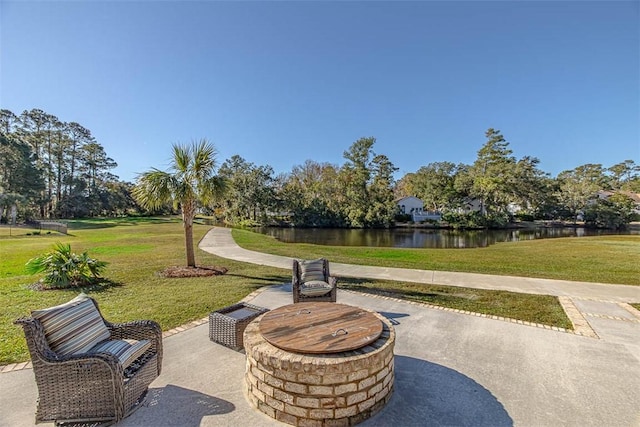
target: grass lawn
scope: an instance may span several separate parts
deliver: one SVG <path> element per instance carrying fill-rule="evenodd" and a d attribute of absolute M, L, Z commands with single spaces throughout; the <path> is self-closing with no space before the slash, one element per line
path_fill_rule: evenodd
<path fill-rule="evenodd" d="M 12 230 L 10 237 L 7 227 L 0 227 L 0 320 L 0 365 L 29 360 L 22 330 L 11 322 L 17 318 L 29 314 L 30 310 L 60 304 L 73 298 L 80 290 L 33 291 L 26 285 L 36 282 L 39 277 L 24 275 L 24 265 L 29 259 L 50 250 L 55 242 L 68 243 L 74 252 L 88 251 L 90 256 L 110 263 L 104 275 L 114 285 L 83 291 L 96 298 L 105 317 L 114 323 L 138 319 L 155 319 L 166 330 L 206 316 L 210 311 L 235 303 L 254 290 L 266 285 L 276 285 L 291 281 L 290 270 L 254 265 L 220 258 L 198 250 L 196 257 L 198 265 L 223 266 L 229 269 L 228 274 L 212 277 L 171 279 L 159 277 L 158 272 L 169 266 L 185 264 L 183 228 L 179 220 L 163 218 L 140 219 L 125 218 L 113 220 L 68 221 L 69 235 L 52 234 L 29 235 L 33 230 Z M 476 250 L 417 250 L 328 247 L 284 244 L 262 235 L 242 230 L 234 230 L 233 235 L 242 246 L 266 252 L 305 258 L 324 256 L 336 262 L 433 269 L 438 266 L 442 269 L 504 274 L 530 273 L 521 275 L 545 277 L 554 268 L 541 265 L 529 272 L 527 265 L 541 262 L 537 253 L 546 249 L 519 250 L 514 244 L 513 249 L 504 249 L 486 258 L 481 255 L 493 247 Z M 341 279 L 338 287 L 421 301 L 443 306 L 567 328 L 572 327 L 555 297 L 450 287 L 367 280 Z M 607 270 L 614 270 L 621 277 L 638 276 L 638 266 L 628 258 L 638 259 L 638 237 L 614 236 L 591 242 L 598 251 L 617 253 L 620 260 Z M 194 238 L 197 242 L 211 227 L 195 224 Z M 557 254 L 549 251 L 547 258 L 551 266 Z M 518 251 L 520 258 L 508 256 L 511 251 Z M 604 277 L 619 277 L 609 271 Z"/>
<path fill-rule="evenodd" d="M 282 243 L 272 237 L 246 230 L 234 229 L 232 233 L 235 240 L 241 247 L 252 250 L 291 257 L 308 258 L 325 257 L 334 262 L 365 265 L 412 268 L 417 269 L 491 274 L 632 285 L 640 286 L 640 235 L 616 235 L 592 237 L 544 239 L 494 244 L 484 248 L 454 249 L 414 249 L 328 246 L 305 244 Z"/>
<path fill-rule="evenodd" d="M 195 258 L 199 265 L 225 266 L 230 270 L 226 275 L 212 277 L 169 279 L 158 276 L 158 272 L 169 266 L 186 264 L 183 229 L 180 221 L 167 219 L 143 220 L 124 219 L 109 221 L 69 221 L 69 235 L 53 234 L 9 236 L 8 229 L 0 228 L 0 320 L 0 365 L 29 360 L 23 331 L 12 323 L 18 317 L 28 315 L 32 309 L 42 308 L 66 302 L 78 294 L 79 290 L 32 291 L 25 286 L 38 280 L 39 276 L 24 275 L 24 265 L 29 259 L 51 249 L 55 242 L 69 243 L 74 253 L 88 251 L 90 256 L 109 263 L 104 276 L 114 282 L 113 286 L 102 289 L 84 290 L 98 301 L 103 314 L 108 321 L 119 322 L 140 319 L 152 319 L 158 321 L 164 331 L 206 316 L 210 311 L 235 303 L 254 290 L 266 285 L 280 284 L 290 281 L 290 271 L 238 262 L 216 257 L 198 250 Z M 194 225 L 194 238 L 197 242 L 211 227 L 202 225 Z"/>

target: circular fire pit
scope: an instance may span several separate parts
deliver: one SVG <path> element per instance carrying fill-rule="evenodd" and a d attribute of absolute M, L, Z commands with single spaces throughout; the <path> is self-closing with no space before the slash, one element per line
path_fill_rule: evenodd
<path fill-rule="evenodd" d="M 348 305 L 322 302 L 318 303 L 302 303 L 281 307 L 258 318 L 248 325 L 244 334 L 244 345 L 247 356 L 247 361 L 245 378 L 248 398 L 254 406 L 266 414 L 280 421 L 297 426 L 352 425 L 368 418 L 384 406 L 391 396 L 394 376 L 393 361 L 393 349 L 395 341 L 395 332 L 390 322 L 379 314 Z M 304 352 L 309 348 L 313 353 Z"/>

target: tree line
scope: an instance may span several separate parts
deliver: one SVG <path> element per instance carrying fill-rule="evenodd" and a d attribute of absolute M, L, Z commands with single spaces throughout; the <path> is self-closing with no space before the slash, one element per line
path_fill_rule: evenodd
<path fill-rule="evenodd" d="M 635 193 L 640 193 L 640 166 L 630 159 L 608 167 L 598 164 L 586 164 L 560 173 L 554 178 L 539 168 L 539 159 L 527 155 L 517 160 L 501 132 L 490 127 L 485 134 L 487 141 L 479 150 L 475 162 L 471 165 L 442 162 L 431 163 L 420 168 L 417 172 L 406 174 L 397 184 L 395 193 L 399 196 L 414 195 L 422 199 L 428 209 L 444 213 L 448 221 L 473 226 L 502 226 L 512 220 L 515 212 L 523 219 L 558 220 L 574 220 L 581 216 L 589 225 L 618 228 L 633 220 L 635 204 L 631 196 Z M 469 207 L 474 202 L 480 206 L 476 211 L 468 212 Z"/>
<path fill-rule="evenodd" d="M 594 226 L 621 227 L 632 219 L 634 203 L 629 194 L 640 193 L 640 167 L 630 159 L 608 167 L 597 164 L 582 165 L 553 177 L 539 168 L 539 160 L 528 155 L 517 160 L 500 130 L 487 129 L 486 141 L 481 147 L 473 164 L 430 163 L 396 181 L 394 175 L 397 169 L 387 156 L 374 152 L 375 137 L 359 138 L 343 153 L 344 163 L 340 165 L 307 160 L 287 173 L 276 174 L 270 165 L 254 165 L 236 154 L 211 171 L 224 183 L 224 191 L 196 209 L 228 223 L 242 225 L 273 224 L 324 227 L 390 227 L 398 217 L 397 198 L 415 195 L 424 201 L 426 209 L 440 212 L 449 224 L 461 226 L 499 227 L 514 219 L 514 212 L 523 219 L 572 220 L 581 215 Z M 173 212 L 181 207 L 170 204 L 152 205 L 138 202 L 134 196 L 135 184 L 121 181 L 109 171 L 117 166 L 87 129 L 75 122 L 67 123 L 37 108 L 17 115 L 8 110 L 0 110 L 0 219 L 9 222 L 12 205 L 21 219 L 68 218 Z M 605 199 L 595 197 L 599 191 L 609 191 L 612 195 Z"/>
<path fill-rule="evenodd" d="M 75 122 L 66 122 L 39 109 L 25 110 L 20 116 L 3 108 L 0 112 L 0 216 L 5 223 L 11 215 L 10 210 L 14 207 L 14 213 L 25 219 L 66 218 L 122 214 L 135 205 L 130 195 L 132 184 L 119 181 L 117 176 L 109 172 L 118 164 L 106 154 L 104 147 L 95 140 L 90 130 Z"/>

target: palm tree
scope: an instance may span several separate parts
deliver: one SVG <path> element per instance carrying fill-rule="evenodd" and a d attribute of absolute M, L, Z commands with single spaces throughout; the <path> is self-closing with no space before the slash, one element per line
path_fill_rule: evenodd
<path fill-rule="evenodd" d="M 206 206 L 222 195 L 224 188 L 224 183 L 222 179 L 214 174 L 217 165 L 216 160 L 217 151 L 214 146 L 205 139 L 187 145 L 172 144 L 173 156 L 170 165 L 170 172 L 165 172 L 154 168 L 139 175 L 133 194 L 138 203 L 143 207 L 150 210 L 157 209 L 171 202 L 176 210 L 180 206 L 185 233 L 185 241 L 188 267 L 196 267 L 193 243 L 193 221 L 197 212 L 198 206 Z"/>

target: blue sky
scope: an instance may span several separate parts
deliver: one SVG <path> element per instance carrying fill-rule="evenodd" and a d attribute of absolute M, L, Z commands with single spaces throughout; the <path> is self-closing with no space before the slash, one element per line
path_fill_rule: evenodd
<path fill-rule="evenodd" d="M 343 152 L 360 137 L 376 137 L 375 153 L 387 155 L 399 170 L 397 178 L 436 160 L 472 164 L 490 126 L 501 130 L 517 158 L 527 155 L 539 157 L 541 169 L 553 175 L 586 163 L 600 163 L 607 167 L 629 158 L 640 164 L 640 2 L 514 1 L 311 2 L 179 1 L 0 1 L 0 106 L 17 114 L 36 107 L 67 121 L 76 121 L 89 129 L 119 166 L 114 172 L 127 182 L 152 167 L 166 169 L 171 145 L 207 137 L 218 149 L 220 163 L 236 154 L 258 165 L 271 165 L 278 174 L 309 159 L 343 165 Z"/>

